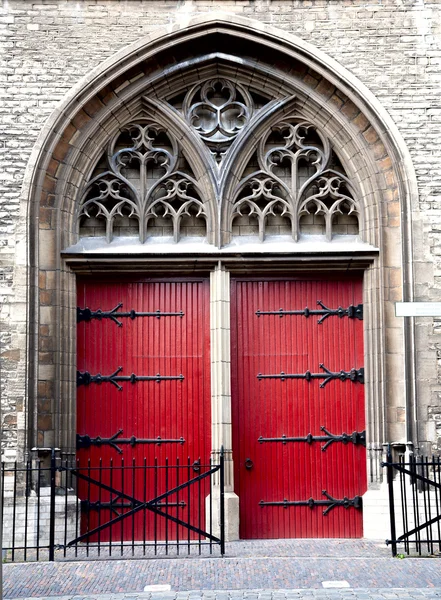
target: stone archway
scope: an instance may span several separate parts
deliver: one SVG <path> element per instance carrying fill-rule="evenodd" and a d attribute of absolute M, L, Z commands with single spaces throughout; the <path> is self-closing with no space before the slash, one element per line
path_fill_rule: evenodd
<path fill-rule="evenodd" d="M 281 253 L 277 248 L 258 253 L 242 252 L 240 263 L 261 272 L 267 268 L 265 261 L 271 256 L 271 267 L 289 271 L 322 267 L 336 269 L 365 268 L 364 287 L 366 310 L 365 344 L 366 348 L 368 438 L 374 455 L 386 438 L 414 435 L 411 401 L 413 385 L 412 326 L 405 326 L 403 351 L 386 354 L 386 329 L 399 340 L 404 332 L 393 324 L 389 290 L 391 285 L 407 300 L 412 300 L 411 233 L 407 207 L 416 188 L 414 174 L 405 146 L 389 117 L 366 88 L 337 63 L 302 40 L 254 22 L 222 15 L 195 18 L 186 26 L 160 32 L 121 51 L 80 82 L 49 121 L 32 158 L 24 197 L 29 206 L 29 249 L 31 278 L 29 316 L 32 327 L 29 343 L 29 445 L 74 448 L 75 413 L 75 272 L 138 269 L 210 272 L 217 264 L 212 300 L 222 305 L 228 278 L 225 269 L 238 270 L 236 252 L 221 249 L 230 241 L 233 206 L 226 200 L 218 209 L 215 191 L 224 190 L 226 198 L 231 198 L 242 176 L 235 177 L 235 168 L 244 170 L 252 154 L 252 136 L 262 136 L 270 123 L 276 124 L 281 115 L 301 115 L 331 139 L 346 177 L 353 187 L 360 216 L 360 233 L 365 246 L 329 247 L 329 251 L 316 253 L 312 247 L 295 247 Z M 126 123 L 160 115 L 168 129 L 182 144 L 183 152 L 192 160 L 194 176 L 204 196 L 212 226 L 208 228 L 216 251 L 190 253 L 185 260 L 180 250 L 169 250 L 165 256 L 145 247 L 128 257 L 122 252 L 73 252 L 78 240 L 77 218 L 82 193 L 109 140 Z M 184 136 L 171 99 L 214 76 L 228 78 L 241 86 L 260 91 L 270 105 L 264 119 L 257 115 L 252 135 L 237 142 L 243 151 L 241 161 L 232 163 L 220 185 L 214 185 L 212 176 L 205 167 L 203 140 Z M 387 422 L 386 404 L 397 405 L 407 393 L 407 432 Z M 215 449 L 224 441 L 219 431 L 212 437 Z M 406 365 L 403 373 L 394 372 L 393 365 L 400 360 Z M 225 396 L 219 367 L 220 390 L 212 393 Z M 372 480 L 378 477 L 372 460 Z M 222 422 L 222 409 L 216 418 Z M 154 107 L 159 100 L 162 108 Z"/>

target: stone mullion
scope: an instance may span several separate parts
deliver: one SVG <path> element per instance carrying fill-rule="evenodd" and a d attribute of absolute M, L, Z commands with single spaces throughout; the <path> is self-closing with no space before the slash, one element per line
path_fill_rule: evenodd
<path fill-rule="evenodd" d="M 216 460 L 222 445 L 225 449 L 225 484 L 228 491 L 233 489 L 232 435 L 231 410 L 231 395 L 230 372 L 231 365 L 230 348 L 230 314 L 229 291 L 230 280 L 229 273 L 219 264 L 211 274 L 210 285 L 210 326 L 211 348 L 212 422 L 212 450 L 215 455 Z"/>
<path fill-rule="evenodd" d="M 230 275 L 219 262 L 210 277 L 210 330 L 211 352 L 211 395 L 212 417 L 212 461 L 218 465 L 220 450 L 223 445 L 225 460 L 225 532 L 226 540 L 234 540 L 239 538 L 239 498 L 234 492 L 234 469 L 232 448 L 231 375 L 230 326 Z M 216 479 L 213 491 L 215 509 L 213 514 L 218 514 L 219 491 L 219 483 Z M 219 524 L 215 522 L 210 525 L 214 533 L 219 534 Z"/>

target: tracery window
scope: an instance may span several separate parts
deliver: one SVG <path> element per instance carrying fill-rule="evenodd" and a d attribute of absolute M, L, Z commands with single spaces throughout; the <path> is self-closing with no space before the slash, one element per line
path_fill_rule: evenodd
<path fill-rule="evenodd" d="M 181 153 L 177 142 L 160 124 L 150 121 L 142 121 L 128 124 L 111 141 L 108 150 L 108 158 L 98 165 L 95 175 L 85 188 L 81 205 L 80 220 L 83 225 L 82 232 L 88 235 L 100 235 L 100 224 L 104 223 L 107 242 L 112 241 L 114 235 L 133 235 L 136 228 L 141 242 L 145 242 L 149 233 L 153 237 L 170 234 L 176 244 L 182 235 L 190 231 L 194 236 L 205 235 L 205 221 L 206 215 L 197 183 L 192 176 L 191 170 Z"/>
<path fill-rule="evenodd" d="M 212 241 L 209 234 L 217 227 L 228 233 L 228 239 L 245 238 L 263 242 L 273 239 L 289 239 L 292 243 L 315 236 L 330 242 L 335 236 L 356 236 L 360 233 L 362 216 L 354 187 L 348 178 L 330 139 L 298 111 L 276 113 L 276 101 L 229 79 L 220 77 L 205 80 L 167 100 L 158 99 L 154 113 L 127 123 L 113 137 L 83 191 L 79 210 L 80 236 L 105 238 L 108 244 L 116 237 L 137 237 L 142 244 L 169 241 L 177 244 L 183 239 Z M 188 151 L 189 143 L 205 165 L 209 188 L 202 186 L 195 172 L 193 152 Z M 173 115 L 176 127 L 186 139 L 186 144 L 165 125 L 166 119 L 161 119 L 161 110 Z M 217 214 L 224 222 L 216 223 Z"/>
<path fill-rule="evenodd" d="M 340 227 L 339 231 L 343 233 L 358 233 L 357 227 L 359 211 L 350 183 L 345 176 L 342 168 L 331 148 L 330 141 L 310 123 L 303 121 L 300 117 L 292 116 L 272 127 L 261 137 L 256 152 L 234 194 L 233 229 L 234 234 L 234 220 L 245 215 L 257 222 L 257 231 L 260 241 L 264 241 L 268 231 L 274 234 L 290 234 L 295 242 L 301 234 L 314 234 L 325 235 L 329 242 L 337 225 L 340 216 L 346 216 L 347 231 Z"/>

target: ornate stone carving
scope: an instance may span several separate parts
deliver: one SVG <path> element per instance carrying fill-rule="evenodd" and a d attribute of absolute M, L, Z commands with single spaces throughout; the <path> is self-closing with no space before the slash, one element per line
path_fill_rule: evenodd
<path fill-rule="evenodd" d="M 257 218 L 259 230 L 259 237 L 260 241 L 264 241 L 265 235 L 265 227 L 267 219 L 270 215 L 282 217 L 288 216 L 293 224 L 291 207 L 289 201 L 284 198 L 284 190 L 280 183 L 271 177 L 266 177 L 263 175 L 257 174 L 247 180 L 243 187 L 246 195 L 242 196 L 236 201 L 232 218 L 246 215 Z"/>
<path fill-rule="evenodd" d="M 107 242 L 112 241 L 114 222 L 118 216 L 138 220 L 139 238 L 142 243 L 146 242 L 148 221 L 170 217 L 173 225 L 173 237 L 175 242 L 179 242 L 181 221 L 186 216 L 207 218 L 197 183 L 189 173 L 180 170 L 181 157 L 178 143 L 164 127 L 152 121 L 143 121 L 130 124 L 122 128 L 109 144 L 107 164 L 107 169 L 94 177 L 87 185 L 83 193 L 79 216 L 80 220 L 93 218 L 105 220 Z"/>
<path fill-rule="evenodd" d="M 329 242 L 332 238 L 332 233 L 333 219 L 339 214 L 353 215 L 359 217 L 359 212 L 358 207 L 354 199 L 345 193 L 347 181 L 342 175 L 337 175 L 331 171 L 325 173 L 315 182 L 318 189 L 317 193 L 307 197 L 300 203 L 298 210 L 298 217 L 308 214 L 323 215 L 325 222 L 326 238 Z"/>
<path fill-rule="evenodd" d="M 295 241 L 305 234 L 319 234 L 329 241 L 338 233 L 358 233 L 362 228 L 362 216 L 355 193 L 326 136 L 312 124 L 298 115 L 289 116 L 260 134 L 255 131 L 265 119 L 265 107 L 257 109 L 250 92 L 226 79 L 210 79 L 186 92 L 182 107 L 187 124 L 179 123 L 183 132 L 189 124 L 206 145 L 197 149 L 212 176 L 213 197 L 231 206 L 225 222 L 219 224 L 221 230 L 244 235 L 257 234 L 262 242 L 270 233 L 288 235 Z M 148 230 L 171 236 L 176 244 L 189 230 L 186 226 L 193 223 L 193 235 L 204 235 L 215 230 L 216 223 L 210 221 L 218 207 L 213 206 L 207 211 L 209 188 L 203 195 L 175 137 L 162 124 L 146 119 L 129 124 L 121 129 L 109 144 L 106 158 L 96 169 L 83 194 L 79 216 L 80 220 L 94 224 L 101 219 L 105 224 L 107 241 L 111 242 L 116 225 L 137 229 L 142 243 L 146 242 Z M 227 165 L 243 170 L 238 186 L 224 198 L 225 188 L 220 184 L 228 178 Z M 231 147 L 231 154 L 226 163 L 221 159 Z M 232 226 L 236 218 L 240 218 L 240 226 Z M 217 168 L 212 159 L 213 154 L 217 159 Z M 232 143 L 243 132 L 237 144 Z M 252 159 L 241 158 L 252 155 Z"/>
<path fill-rule="evenodd" d="M 259 230 L 259 240 L 264 241 L 266 225 L 269 216 L 290 218 L 292 238 L 298 240 L 300 218 L 304 215 L 311 214 L 323 216 L 325 223 L 325 234 L 327 239 L 331 241 L 333 224 L 337 214 L 353 215 L 360 219 L 359 207 L 349 181 L 343 171 L 332 151 L 329 139 L 310 123 L 303 120 L 299 117 L 293 116 L 270 128 L 262 137 L 257 149 L 257 160 L 259 169 L 245 175 L 235 190 L 231 220 L 245 215 L 257 219 Z"/>
<path fill-rule="evenodd" d="M 217 162 L 221 162 L 223 156 L 242 129 L 247 126 L 254 112 L 254 103 L 250 93 L 244 87 L 225 78 L 219 78 L 209 80 L 192 88 L 185 96 L 182 110 L 186 120 L 208 146 L 213 154 Z"/>

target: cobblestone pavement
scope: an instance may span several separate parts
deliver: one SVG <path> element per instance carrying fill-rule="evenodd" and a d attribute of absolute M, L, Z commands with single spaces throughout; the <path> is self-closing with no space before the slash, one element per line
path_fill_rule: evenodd
<path fill-rule="evenodd" d="M 441 598 L 441 588 L 427 590 L 416 588 L 409 589 L 395 588 L 388 588 L 384 589 L 360 589 L 306 590 L 302 589 L 286 590 L 263 590 L 233 591 L 189 592 L 149 594 L 145 593 L 86 595 L 78 595 L 58 596 L 55 600 L 298 600 L 302 599 L 310 600 L 429 600 Z M 32 598 L 32 600 L 52 600 L 46 596 L 42 597 Z"/>
<path fill-rule="evenodd" d="M 289 600 L 296 598 L 305 598 L 329 600 L 364 600 L 441 598 L 441 558 L 406 558 L 402 560 L 391 558 L 390 551 L 378 542 L 335 540 L 288 540 L 290 541 L 247 542 L 229 543 L 226 557 L 176 558 L 153 558 L 125 560 L 101 560 L 4 564 L 3 568 L 4 582 L 4 599 L 39 598 L 65 600 Z M 144 593 L 145 586 L 158 585 L 170 585 L 170 592 Z M 346 582 L 349 587 L 336 589 L 323 589 L 323 582 Z"/>

